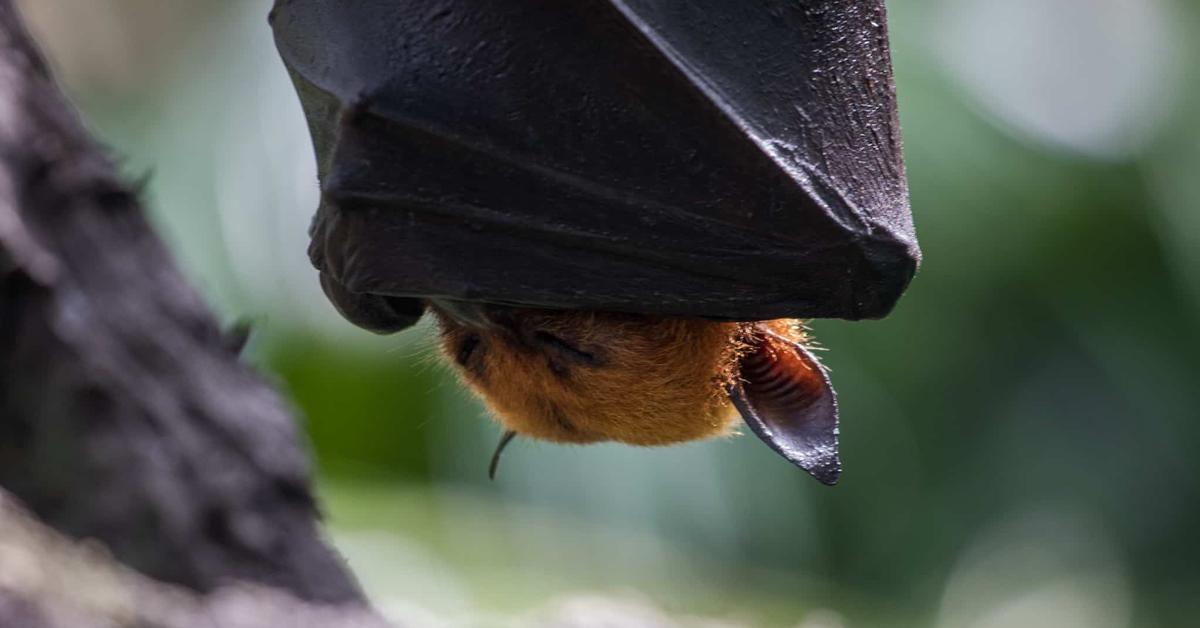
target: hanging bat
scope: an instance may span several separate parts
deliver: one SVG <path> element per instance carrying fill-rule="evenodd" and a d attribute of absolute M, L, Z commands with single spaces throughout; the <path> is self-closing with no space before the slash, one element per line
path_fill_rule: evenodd
<path fill-rule="evenodd" d="M 639 445 L 663 445 L 725 434 L 740 416 L 769 447 L 829 485 L 839 478 L 837 407 L 827 374 L 809 349 L 801 318 L 882 318 L 905 290 L 920 260 L 906 194 L 883 0 L 689 0 L 511 0 L 504 2 L 369 0 L 278 0 L 270 16 L 278 48 L 296 87 L 313 136 L 322 194 L 308 250 L 327 296 L 348 320 L 377 333 L 399 332 L 430 310 L 439 322 L 444 354 L 506 429 L 496 456 L 514 433 L 559 442 L 617 441 Z"/>

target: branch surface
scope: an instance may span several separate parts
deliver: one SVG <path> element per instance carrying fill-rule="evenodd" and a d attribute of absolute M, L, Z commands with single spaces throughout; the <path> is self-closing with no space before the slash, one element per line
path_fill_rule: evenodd
<path fill-rule="evenodd" d="M 341 559 L 321 540 L 306 450 L 287 406 L 264 380 L 242 363 L 208 307 L 184 279 L 148 223 L 136 193 L 120 179 L 111 157 L 92 139 L 57 85 L 10 0 L 0 0 L 0 484 L 29 507 L 41 521 L 72 538 L 100 540 L 118 561 L 150 577 L 202 593 L 235 581 L 267 586 L 305 600 L 327 603 L 362 603 L 362 594 Z"/>

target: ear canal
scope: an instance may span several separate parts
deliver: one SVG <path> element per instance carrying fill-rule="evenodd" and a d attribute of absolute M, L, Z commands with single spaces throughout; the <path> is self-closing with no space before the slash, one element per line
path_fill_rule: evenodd
<path fill-rule="evenodd" d="M 759 326 L 751 338 L 753 347 L 741 360 L 739 381 L 731 387 L 729 392 L 731 400 L 753 432 L 776 452 L 826 485 L 836 484 L 842 471 L 838 450 L 838 418 L 836 397 L 826 372 L 817 359 L 802 345 Z"/>

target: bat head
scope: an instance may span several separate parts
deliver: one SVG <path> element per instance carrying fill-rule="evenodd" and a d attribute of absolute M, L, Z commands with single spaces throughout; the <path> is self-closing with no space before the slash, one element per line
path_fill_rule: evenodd
<path fill-rule="evenodd" d="M 642 446 L 665 445 L 730 434 L 740 414 L 754 432 L 774 450 L 826 483 L 836 482 L 838 472 L 836 407 L 826 374 L 803 344 L 803 331 L 796 321 L 740 323 L 613 313 L 502 308 L 440 302 L 432 307 L 440 323 L 442 351 L 468 387 L 483 399 L 508 433 L 562 443 L 619 442 Z"/>
<path fill-rule="evenodd" d="M 637 445 L 664 445 L 726 434 L 737 417 L 726 391 L 735 375 L 730 368 L 742 349 L 736 338 L 737 324 L 607 313 L 503 309 L 490 311 L 489 324 L 462 324 L 454 316 L 439 315 L 443 350 L 468 386 L 484 399 L 501 425 L 523 436 L 565 443 L 613 441 Z"/>

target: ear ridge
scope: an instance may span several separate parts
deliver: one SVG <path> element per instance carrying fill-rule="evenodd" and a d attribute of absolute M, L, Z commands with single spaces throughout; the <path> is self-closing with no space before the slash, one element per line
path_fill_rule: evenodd
<path fill-rule="evenodd" d="M 838 415 L 836 397 L 826 370 L 812 353 L 800 343 L 779 334 L 759 324 L 751 332 L 749 340 L 750 347 L 740 360 L 740 376 L 730 387 L 729 393 L 731 400 L 753 432 L 773 450 L 826 485 L 836 484 L 842 471 L 838 450 Z"/>

